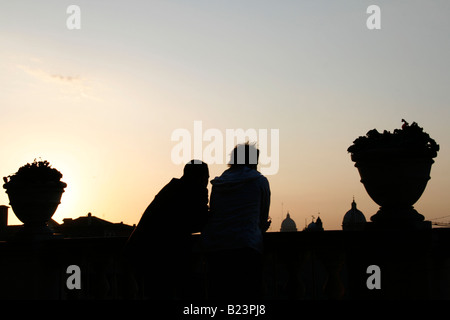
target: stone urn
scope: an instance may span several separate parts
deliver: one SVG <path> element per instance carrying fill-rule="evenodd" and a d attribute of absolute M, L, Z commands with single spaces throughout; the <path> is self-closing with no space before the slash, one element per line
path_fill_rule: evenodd
<path fill-rule="evenodd" d="M 403 227 L 423 227 L 424 216 L 416 211 L 413 206 L 419 199 L 423 193 L 430 178 L 431 167 L 440 147 L 415 123 L 410 126 L 405 122 L 401 130 L 397 130 L 392 133 L 386 131 L 382 134 L 378 133 L 375 129 L 368 132 L 366 137 L 359 137 L 350 148 L 351 158 L 361 177 L 361 181 L 372 200 L 380 206 L 379 211 L 369 219 L 379 226 L 399 228 Z"/>
<path fill-rule="evenodd" d="M 62 195 L 67 184 L 61 181 L 62 174 L 55 169 L 50 167 L 47 161 L 36 162 L 36 161 L 20 168 L 18 172 L 12 176 L 3 178 L 5 182 L 4 187 L 8 195 L 11 207 L 18 219 L 24 224 L 22 229 L 19 234 L 22 236 L 51 236 L 53 233 L 47 224 L 52 217 L 61 201 Z"/>

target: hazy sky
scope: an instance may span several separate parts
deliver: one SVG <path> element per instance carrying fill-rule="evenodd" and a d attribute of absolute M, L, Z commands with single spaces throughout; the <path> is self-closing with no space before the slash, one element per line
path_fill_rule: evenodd
<path fill-rule="evenodd" d="M 0 72 L 1 148 L 0 175 L 6 176 L 15 173 L 19 167 L 40 157 L 62 172 L 68 185 L 54 219 L 60 223 L 64 217 L 76 218 L 88 213 L 113 222 L 136 223 L 155 194 L 173 177 L 181 177 L 183 165 L 173 163 L 171 153 L 177 142 L 171 141 L 173 131 L 186 129 L 194 135 L 194 121 L 201 121 L 203 130 L 216 129 L 224 135 L 227 129 L 279 130 L 279 171 L 268 177 L 272 191 L 271 216 L 273 220 L 272 231 L 277 231 L 288 209 L 300 229 L 319 213 L 326 229 L 341 229 L 342 217 L 350 207 L 353 196 L 368 220 L 378 209 L 366 193 L 347 150 L 355 138 L 374 128 L 391 131 L 400 127 L 402 118 L 419 123 L 441 146 L 427 189 L 414 207 L 428 219 L 449 215 L 450 165 L 449 91 L 450 75 L 450 1 L 263 1 L 259 0 L 219 1 L 2 1 L 0 13 Z M 381 10 L 381 30 L 369 30 L 366 25 L 368 5 L 377 4 Z M 81 29 L 69 30 L 66 25 L 68 5 L 79 5 Z M 228 167 L 223 163 L 209 166 L 212 179 Z M 0 204 L 8 204 L 7 194 L 0 192 Z M 10 211 L 9 224 L 20 223 Z"/>

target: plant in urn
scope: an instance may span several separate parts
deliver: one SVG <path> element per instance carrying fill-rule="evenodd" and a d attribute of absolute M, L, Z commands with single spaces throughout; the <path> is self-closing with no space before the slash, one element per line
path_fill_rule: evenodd
<path fill-rule="evenodd" d="M 29 163 L 21 167 L 15 174 L 3 178 L 5 182 L 3 186 L 6 189 L 12 209 L 19 220 L 24 223 L 21 234 L 28 236 L 46 236 L 53 234 L 47 223 L 52 217 L 60 203 L 61 197 L 67 184 L 61 181 L 62 175 L 57 169 L 51 167 L 49 161 L 36 161 L 36 158 L 33 163 Z"/>
<path fill-rule="evenodd" d="M 410 125 L 402 118 L 403 124 L 402 129 L 395 129 L 393 133 L 385 130 L 382 134 L 375 129 L 368 131 L 366 135 L 357 138 L 347 151 L 351 153 L 351 158 L 359 172 L 363 184 L 370 197 L 380 206 L 379 211 L 369 219 L 377 225 L 387 227 L 410 227 L 414 228 L 423 226 L 424 216 L 416 211 L 413 206 L 418 201 L 425 189 L 429 179 L 432 165 L 439 149 L 439 145 L 415 122 Z"/>

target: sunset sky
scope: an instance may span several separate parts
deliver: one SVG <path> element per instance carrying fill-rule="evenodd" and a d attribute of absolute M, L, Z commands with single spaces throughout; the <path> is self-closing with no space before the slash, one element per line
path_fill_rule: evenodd
<path fill-rule="evenodd" d="M 183 164 L 175 164 L 170 154 L 178 142 L 170 140 L 174 131 L 184 129 L 194 134 L 194 121 L 201 121 L 203 132 L 213 128 L 224 135 L 227 129 L 279 130 L 279 167 L 276 174 L 268 175 L 272 193 L 270 216 L 274 220 L 270 231 L 277 231 L 288 210 L 300 230 L 319 213 L 326 230 L 340 230 L 343 216 L 350 209 L 353 196 L 368 220 L 379 209 L 365 191 L 347 149 L 357 137 L 374 128 L 391 131 L 400 127 L 402 117 L 410 122 L 416 121 L 441 146 L 426 191 L 414 207 L 429 220 L 450 215 L 450 89 L 450 1 L 363 1 L 286 1 L 243 0 L 213 1 L 0 1 L 0 97 L 1 123 L 0 176 L 14 174 L 20 166 L 39 158 L 46 160 L 63 173 L 63 179 L 68 185 L 61 204 L 53 217 L 56 221 L 92 214 L 107 221 L 135 224 L 158 191 L 172 178 L 182 176 Z M 374 3 L 381 8 L 381 30 L 369 30 L 365 24 L 369 16 L 365 9 Z M 70 15 L 65 12 L 70 4 L 79 5 L 81 29 L 68 30 L 66 22 Z M 226 168 L 228 150 L 224 150 L 224 163 L 210 165 L 210 178 L 220 175 Z M 0 192 L 0 204 L 9 205 L 7 193 Z M 9 224 L 20 224 L 10 209 Z"/>

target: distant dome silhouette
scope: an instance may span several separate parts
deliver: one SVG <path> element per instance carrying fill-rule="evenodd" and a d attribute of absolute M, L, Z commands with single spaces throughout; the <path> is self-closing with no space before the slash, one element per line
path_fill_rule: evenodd
<path fill-rule="evenodd" d="M 351 205 L 351 209 L 345 214 L 343 219 L 342 226 L 343 230 L 363 230 L 365 227 L 366 220 L 364 214 L 359 210 L 357 208 L 355 200 L 353 198 L 353 201 Z"/>
<path fill-rule="evenodd" d="M 294 220 L 290 218 L 290 214 L 288 212 L 286 218 L 282 221 L 280 232 L 293 232 L 297 231 L 297 229 L 296 224 Z"/>
<path fill-rule="evenodd" d="M 303 230 L 306 231 L 323 231 L 323 225 L 322 221 L 320 217 L 317 218 L 315 222 L 314 223 L 314 218 L 313 216 L 313 221 Z"/>

